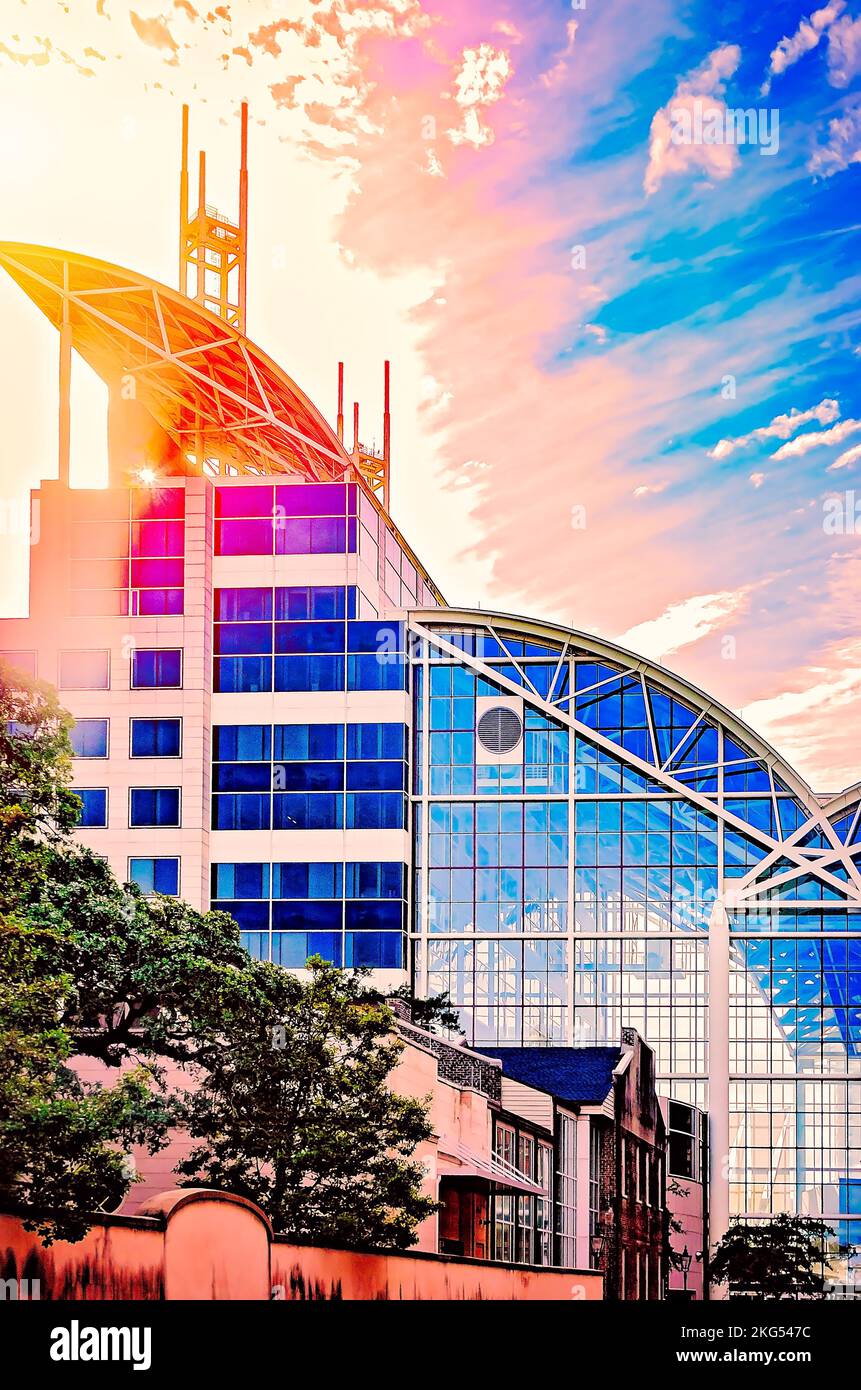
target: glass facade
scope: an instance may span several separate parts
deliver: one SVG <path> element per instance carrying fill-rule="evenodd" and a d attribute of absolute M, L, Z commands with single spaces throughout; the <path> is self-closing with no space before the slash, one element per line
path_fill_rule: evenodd
<path fill-rule="evenodd" d="M 845 793 L 830 812 L 771 751 L 706 697 L 608 646 L 555 632 L 444 614 L 415 624 L 412 641 L 414 886 L 410 944 L 418 992 L 450 991 L 472 1044 L 614 1044 L 623 1026 L 634 1026 L 656 1050 L 660 1089 L 691 1105 L 708 1106 L 710 1077 L 730 1091 L 730 1211 L 752 1217 L 782 1210 L 826 1217 L 842 1241 L 861 1242 L 861 813 L 857 794 Z M 709 1056 L 710 1011 L 727 1017 L 729 1056 Z"/>

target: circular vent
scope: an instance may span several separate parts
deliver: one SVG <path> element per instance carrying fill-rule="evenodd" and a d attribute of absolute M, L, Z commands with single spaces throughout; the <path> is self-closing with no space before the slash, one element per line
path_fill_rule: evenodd
<path fill-rule="evenodd" d="M 495 754 L 505 754 L 510 752 L 520 743 L 522 736 L 522 724 L 519 715 L 513 710 L 505 706 L 496 706 L 486 711 L 480 718 L 477 725 L 477 732 L 480 743 L 487 752 Z"/>

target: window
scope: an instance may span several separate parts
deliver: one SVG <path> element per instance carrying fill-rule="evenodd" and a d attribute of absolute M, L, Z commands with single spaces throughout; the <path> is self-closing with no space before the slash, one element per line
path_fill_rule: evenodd
<path fill-rule="evenodd" d="M 694 1107 L 678 1101 L 670 1101 L 668 1109 L 668 1147 L 667 1156 L 669 1172 L 681 1177 L 699 1180 L 699 1157 L 696 1139 L 697 1113 Z"/>
<path fill-rule="evenodd" d="M 508 1263 L 513 1262 L 515 1257 L 516 1199 L 512 1194 L 497 1192 L 494 1201 L 494 1259 Z M 499 1161 L 510 1167 L 516 1167 L 515 1131 L 510 1126 L 497 1122 L 494 1137 L 494 1154 Z"/>
<path fill-rule="evenodd" d="M 535 1234 L 535 1198 L 527 1195 L 519 1195 L 517 1200 L 518 1210 L 518 1219 L 516 1237 L 516 1258 L 518 1263 L 532 1264 L 534 1260 Z M 533 1180 L 535 1173 L 535 1157 L 536 1145 L 534 1136 L 522 1132 L 518 1137 L 518 1167 L 523 1174 Z"/>
<path fill-rule="evenodd" d="M 589 1190 L 589 1223 L 590 1245 L 590 1262 L 594 1267 L 598 1267 L 598 1262 L 591 1248 L 591 1239 L 598 1235 L 600 1223 L 600 1178 L 601 1132 L 596 1121 L 593 1118 L 590 1122 Z"/>
<path fill-rule="evenodd" d="M 637 1187 L 637 1196 L 639 1201 L 644 1204 L 648 1202 L 649 1198 L 648 1172 L 649 1156 L 648 1146 L 640 1142 L 637 1153 L 638 1170 Z"/>
<path fill-rule="evenodd" d="M 172 857 L 161 857 L 157 858 L 129 858 L 129 881 L 138 885 L 145 894 L 157 893 L 169 896 L 177 896 L 179 892 L 179 859 Z"/>
<path fill-rule="evenodd" d="M 59 653 L 59 688 L 71 690 L 78 689 L 107 690 L 110 686 L 110 659 L 108 651 L 68 651 Z"/>
<path fill-rule="evenodd" d="M 129 823 L 130 828 L 164 827 L 180 827 L 180 788 L 130 788 Z"/>
<path fill-rule="evenodd" d="M 108 794 L 107 789 L 76 788 L 73 793 L 82 800 L 82 810 L 78 824 L 82 828 L 106 828 L 108 823 Z"/>
<path fill-rule="evenodd" d="M 553 1149 L 551 1144 L 538 1140 L 536 1150 L 535 1182 L 543 1189 L 544 1196 L 535 1198 L 535 1263 L 544 1266 L 551 1265 L 553 1260 L 552 1241 L 552 1194 L 553 1172 Z"/>
<path fill-rule="evenodd" d="M 36 653 L 32 651 L 0 651 L 0 661 L 33 678 L 36 676 Z"/>
<path fill-rule="evenodd" d="M 182 683 L 182 649 L 135 649 L 132 654 L 131 688 L 136 689 L 163 688 L 179 688 Z"/>
<path fill-rule="evenodd" d="M 83 718 L 77 720 L 70 732 L 70 739 L 74 757 L 79 758 L 108 758 L 108 742 L 109 722 L 107 718 Z"/>
<path fill-rule="evenodd" d="M 559 1264 L 570 1267 L 576 1264 L 576 1120 L 560 1112 L 557 1141 L 557 1260 Z"/>
<path fill-rule="evenodd" d="M 154 719 L 131 719 L 131 757 L 179 757 L 181 753 L 181 734 L 182 722 L 180 718 Z"/>

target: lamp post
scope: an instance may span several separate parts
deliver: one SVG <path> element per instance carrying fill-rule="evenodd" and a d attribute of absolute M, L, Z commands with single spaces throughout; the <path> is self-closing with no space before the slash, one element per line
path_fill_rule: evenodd
<path fill-rule="evenodd" d="M 604 1225 L 598 1225 L 591 1237 L 591 1248 L 593 1260 L 593 1266 L 599 1270 L 601 1267 L 601 1260 L 607 1241 L 607 1234 Z"/>
<path fill-rule="evenodd" d="M 687 1245 L 685 1245 L 684 1249 L 678 1257 L 678 1264 L 683 1274 L 684 1288 L 684 1292 L 687 1293 L 687 1285 L 688 1275 L 692 1261 L 692 1257 L 688 1250 Z"/>

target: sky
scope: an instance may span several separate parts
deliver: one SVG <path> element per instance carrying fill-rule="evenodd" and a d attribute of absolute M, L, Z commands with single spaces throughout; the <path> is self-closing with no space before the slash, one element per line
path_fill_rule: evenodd
<path fill-rule="evenodd" d="M 248 331 L 333 420 L 338 359 L 345 360 L 348 401 L 361 401 L 363 438 L 381 440 L 382 360 L 393 361 L 393 516 L 451 603 L 533 614 L 622 642 L 697 684 L 749 722 L 823 793 L 861 779 L 861 0 L 834 0 L 813 11 L 798 3 L 564 0 L 238 0 L 213 8 L 187 0 L 8 0 L 0 11 L 0 238 L 48 244 L 101 257 L 175 285 L 180 107 L 191 104 L 191 149 L 207 148 L 208 200 L 236 212 L 240 101 L 251 103 Z M 26 298 L 10 282 L 0 285 L 2 398 L 0 614 L 23 612 L 26 554 L 9 521 L 24 487 L 51 473 L 50 450 L 32 449 L 32 423 L 46 415 L 45 342 Z"/>

